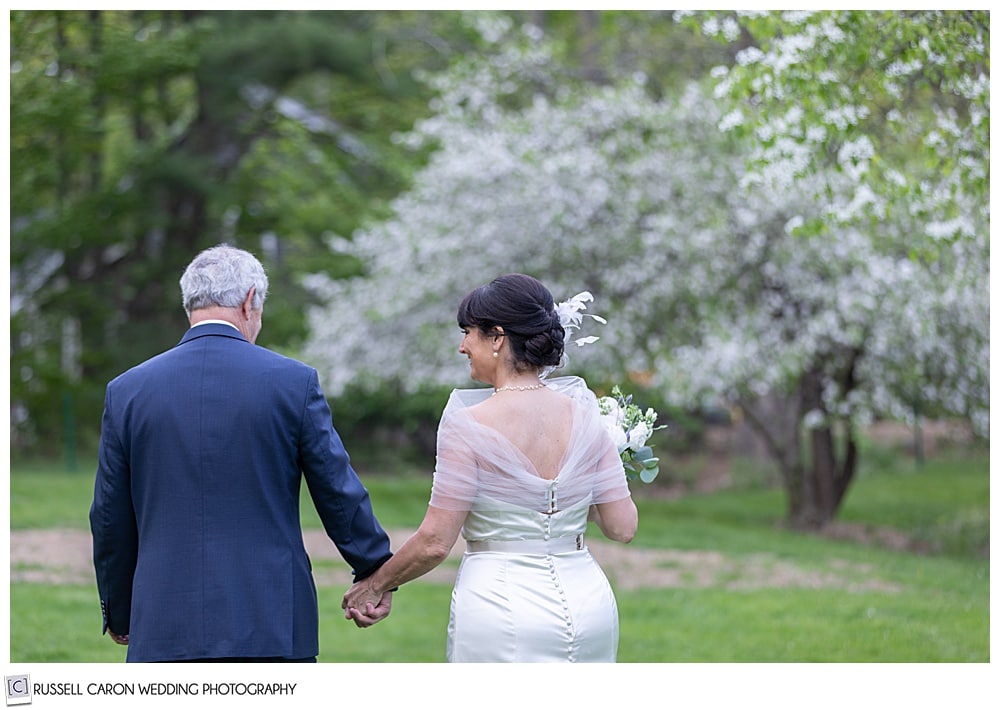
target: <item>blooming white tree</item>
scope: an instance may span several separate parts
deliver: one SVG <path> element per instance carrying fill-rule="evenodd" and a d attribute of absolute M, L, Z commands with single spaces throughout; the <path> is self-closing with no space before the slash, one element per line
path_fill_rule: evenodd
<path fill-rule="evenodd" d="M 434 115 L 405 139 L 439 146 L 410 192 L 395 201 L 393 218 L 331 246 L 357 256 L 367 265 L 367 275 L 346 281 L 310 280 L 329 305 L 313 313 L 308 358 L 319 365 L 328 393 L 393 380 L 411 391 L 424 384 L 466 385 L 467 365 L 457 353 L 456 305 L 467 291 L 503 273 L 523 270 L 547 282 L 558 301 L 585 289 L 595 294 L 592 311 L 608 318 L 609 325 L 591 327 L 599 343 L 568 351 L 568 369 L 618 382 L 636 373 L 677 405 L 738 402 L 757 423 L 784 475 L 793 522 L 820 525 L 833 516 L 856 469 L 855 428 L 874 414 L 910 418 L 918 394 L 924 407 L 970 418 L 984 434 L 988 426 L 988 235 L 976 202 L 969 202 L 961 239 L 942 240 L 932 259 L 925 250 L 913 258 L 912 242 L 935 243 L 927 208 L 908 210 L 887 200 L 879 222 L 836 218 L 833 205 L 856 204 L 862 193 L 856 173 L 817 166 L 785 182 L 756 179 L 746 165 L 747 137 L 719 130 L 731 109 L 696 84 L 677 97 L 653 100 L 637 76 L 607 88 L 556 82 L 544 42 L 529 28 L 522 42 L 504 41 L 493 56 L 472 57 L 438 80 L 440 98 Z M 764 394 L 785 402 L 783 417 L 764 418 L 757 405 Z M 811 464 L 802 464 L 803 431 L 810 437 Z M 841 455 L 833 449 L 837 430 L 845 442 Z"/>
<path fill-rule="evenodd" d="M 911 247 L 935 251 L 938 242 L 966 238 L 976 239 L 989 210 L 989 124 L 989 13 L 985 11 L 757 11 L 724 13 L 710 12 L 677 13 L 709 35 L 750 44 L 737 54 L 735 66 L 716 70 L 716 96 L 729 107 L 721 128 L 748 136 L 748 171 L 744 181 L 782 189 L 808 175 L 847 176 L 853 187 L 830 190 L 826 180 L 815 181 L 814 195 L 823 218 L 805 226 L 805 233 L 814 233 L 832 223 L 883 222 L 890 211 L 904 209 L 918 217 L 924 228 L 910 236 Z"/>
<path fill-rule="evenodd" d="M 911 420 L 921 409 L 967 416 L 979 434 L 988 432 L 989 82 L 989 14 L 981 11 L 795 12 L 692 13 L 705 33 L 747 44 L 733 67 L 718 69 L 715 95 L 727 109 L 720 128 L 747 138 L 748 169 L 741 182 L 753 191 L 793 191 L 810 200 L 793 218 L 795 245 L 808 253 L 832 238 L 855 244 L 850 260 L 858 264 L 841 284 L 824 278 L 821 283 L 875 305 L 869 325 L 850 320 L 863 336 L 834 339 L 826 357 L 814 349 L 811 366 L 836 364 L 837 373 L 802 379 L 799 392 L 811 438 L 812 472 L 795 472 L 791 463 L 799 450 L 793 428 L 791 442 L 780 445 L 762 416 L 754 420 L 778 457 L 788 459 L 785 469 L 792 518 L 810 525 L 831 518 L 853 477 L 857 452 L 851 432 L 854 421 L 876 412 Z M 832 425 L 839 419 L 846 431 L 844 451 L 834 452 Z M 821 317 L 812 320 L 806 332 L 815 330 Z M 809 391 L 821 389 L 822 399 Z"/>
<path fill-rule="evenodd" d="M 592 309 L 602 315 L 632 301 L 636 328 L 642 330 L 652 317 L 655 303 L 637 296 L 671 264 L 670 252 L 649 253 L 661 240 L 654 222 L 682 199 L 694 207 L 700 202 L 684 183 L 704 182 L 691 174 L 712 169 L 689 134 L 692 129 L 717 137 L 716 128 L 700 121 L 681 131 L 667 109 L 648 100 L 640 83 L 584 91 L 554 82 L 552 56 L 530 27 L 523 43 L 502 42 L 494 57 L 473 57 L 436 81 L 440 96 L 435 117 L 421 123 L 407 141 L 440 146 L 409 192 L 394 202 L 395 218 L 345 239 L 333 239 L 332 248 L 358 256 L 367 266 L 366 276 L 344 282 L 314 276 L 309 282 L 330 306 L 312 315 L 308 358 L 324 366 L 325 388 L 336 395 L 349 383 L 377 387 L 384 378 L 397 379 L 409 392 L 424 384 L 464 384 L 468 365 L 456 353 L 459 334 L 454 312 L 463 294 L 503 273 L 522 270 L 543 278 L 559 301 L 588 289 L 600 294 Z M 652 350 L 632 346 L 636 339 L 618 332 L 602 341 L 607 347 L 571 348 L 566 368 L 599 364 L 608 372 L 649 368 L 660 336 L 652 333 Z M 671 156 L 687 171 L 664 180 L 664 158 Z M 538 92 L 509 111 L 503 104 L 516 103 L 526 84 Z"/>

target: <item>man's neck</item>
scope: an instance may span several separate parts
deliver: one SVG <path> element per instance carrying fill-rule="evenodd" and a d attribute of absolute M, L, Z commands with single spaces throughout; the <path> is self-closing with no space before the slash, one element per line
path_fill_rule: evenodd
<path fill-rule="evenodd" d="M 213 306 L 192 311 L 189 317 L 190 326 L 194 326 L 207 321 L 224 322 L 229 324 L 238 329 L 239 329 L 238 309 Z"/>
<path fill-rule="evenodd" d="M 233 326 L 251 343 L 255 343 L 260 327 L 259 320 L 255 322 L 253 316 L 255 312 L 251 312 L 250 317 L 246 316 L 242 307 L 230 308 L 218 306 L 211 306 L 191 311 L 189 318 L 189 322 L 192 327 L 202 322 L 209 320 L 223 321 Z"/>

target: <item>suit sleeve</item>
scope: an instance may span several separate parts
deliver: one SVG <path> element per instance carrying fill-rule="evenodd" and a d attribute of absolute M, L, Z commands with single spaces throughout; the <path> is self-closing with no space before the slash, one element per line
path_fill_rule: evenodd
<path fill-rule="evenodd" d="M 110 387 L 105 400 L 93 501 L 89 514 L 93 543 L 93 557 L 103 618 L 102 634 L 109 629 L 121 635 L 129 634 L 132 594 L 132 582 L 137 560 L 138 534 L 130 490 L 130 474 L 127 455 L 115 426 Z"/>
<path fill-rule="evenodd" d="M 331 412 L 319 385 L 317 373 L 312 370 L 307 389 L 300 450 L 300 465 L 316 509 L 327 533 L 345 560 L 352 568 L 356 581 L 371 575 L 392 556 L 389 538 L 374 515 L 368 492 L 350 464 L 348 455 L 338 434 L 333 426 Z"/>

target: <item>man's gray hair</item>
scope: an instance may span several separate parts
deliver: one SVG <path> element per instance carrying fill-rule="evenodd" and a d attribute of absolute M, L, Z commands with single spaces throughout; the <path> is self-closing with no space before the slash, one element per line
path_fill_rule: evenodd
<path fill-rule="evenodd" d="M 226 245 L 220 245 L 205 250 L 198 254 L 186 269 L 180 280 L 184 310 L 189 317 L 193 310 L 215 306 L 235 308 L 242 304 L 251 288 L 256 289 L 251 305 L 254 310 L 260 310 L 264 304 L 268 287 L 268 280 L 262 264 L 249 252 Z"/>

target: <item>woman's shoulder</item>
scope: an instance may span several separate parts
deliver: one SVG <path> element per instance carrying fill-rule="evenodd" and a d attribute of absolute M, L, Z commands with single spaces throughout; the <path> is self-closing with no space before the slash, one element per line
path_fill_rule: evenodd
<path fill-rule="evenodd" d="M 493 392 L 492 388 L 468 388 L 464 389 L 456 389 L 452 390 L 445 408 L 446 412 L 450 409 L 456 410 L 465 409 L 478 405 L 488 400 Z"/>
<path fill-rule="evenodd" d="M 470 388 L 466 389 L 453 389 L 442 413 L 441 422 L 458 419 L 467 419 L 470 410 L 487 401 L 492 393 L 492 388 Z"/>
<path fill-rule="evenodd" d="M 587 405 L 596 404 L 597 397 L 593 391 L 589 389 L 587 382 L 582 377 L 576 376 L 564 376 L 553 378 L 547 378 L 546 383 L 551 389 L 567 396 L 577 402 Z"/>

